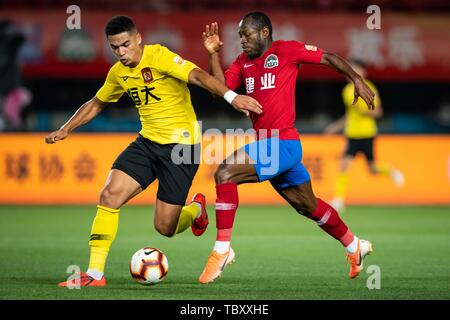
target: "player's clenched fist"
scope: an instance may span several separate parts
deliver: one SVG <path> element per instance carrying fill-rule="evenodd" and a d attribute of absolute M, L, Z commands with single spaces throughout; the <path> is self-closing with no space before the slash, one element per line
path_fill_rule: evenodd
<path fill-rule="evenodd" d="M 68 132 L 65 130 L 60 129 L 51 133 L 47 136 L 45 138 L 45 142 L 48 144 L 52 144 L 60 140 L 64 140 L 68 135 Z"/>

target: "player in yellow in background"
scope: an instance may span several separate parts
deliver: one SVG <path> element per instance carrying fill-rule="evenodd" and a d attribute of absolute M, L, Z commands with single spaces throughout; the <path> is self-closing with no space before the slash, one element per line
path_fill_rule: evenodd
<path fill-rule="evenodd" d="M 201 133 L 192 104 L 187 83 L 198 85 L 216 95 L 224 97 L 234 108 L 248 115 L 249 111 L 262 113 L 260 104 L 250 97 L 236 94 L 197 66 L 158 44 L 142 46 L 142 38 L 133 21 L 128 16 L 117 16 L 110 19 L 105 28 L 106 36 L 112 50 L 119 60 L 111 67 L 104 84 L 92 99 L 83 104 L 67 122 L 58 130 L 54 131 L 45 138 L 46 143 L 52 144 L 66 138 L 70 132 L 91 120 L 110 103 L 118 101 L 125 92 L 132 98 L 138 110 L 142 128 L 137 138 L 118 156 L 113 165 L 100 196 L 96 217 L 93 222 L 90 239 L 90 258 L 87 273 L 81 273 L 79 278 L 60 283 L 59 286 L 76 286 L 79 279 L 79 286 L 106 286 L 104 270 L 109 250 L 117 232 L 119 220 L 119 210 L 124 204 L 147 188 L 157 178 L 159 183 L 155 207 L 154 224 L 155 228 L 160 234 L 170 237 L 190 227 L 195 236 L 200 236 L 206 230 L 208 219 L 205 206 L 205 197 L 201 194 L 196 194 L 189 205 L 185 205 L 186 198 L 199 165 Z"/>
<path fill-rule="evenodd" d="M 378 131 L 376 120 L 383 116 L 382 104 L 378 92 L 374 84 L 367 79 L 367 73 L 364 62 L 352 60 L 351 65 L 356 72 L 360 75 L 375 94 L 374 110 L 368 110 L 363 100 L 359 100 L 353 105 L 354 97 L 354 92 L 353 83 L 349 83 L 342 89 L 342 96 L 346 111 L 343 117 L 332 123 L 325 128 L 325 133 L 330 134 L 334 134 L 339 132 L 343 129 L 347 142 L 347 146 L 340 164 L 340 172 L 337 181 L 334 199 L 330 203 L 336 210 L 341 211 L 345 209 L 345 199 L 347 191 L 348 179 L 348 171 L 353 160 L 357 153 L 361 153 L 366 157 L 369 170 L 372 174 L 390 177 L 398 187 L 404 185 L 404 177 L 401 171 L 388 166 L 383 166 L 375 162 L 373 147 Z"/>

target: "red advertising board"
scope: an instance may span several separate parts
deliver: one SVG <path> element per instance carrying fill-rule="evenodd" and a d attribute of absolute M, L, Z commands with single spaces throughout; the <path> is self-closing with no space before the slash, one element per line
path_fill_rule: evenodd
<path fill-rule="evenodd" d="M 380 29 L 371 30 L 366 26 L 369 15 L 364 12 L 359 14 L 349 13 L 330 14 L 289 12 L 267 12 L 272 19 L 275 39 L 290 39 L 316 45 L 328 51 L 333 51 L 345 57 L 351 56 L 365 60 L 371 68 L 371 77 L 375 80 L 425 80 L 446 81 L 450 80 L 450 50 L 448 46 L 450 42 L 450 14 L 402 14 L 381 12 Z M 85 11 L 81 8 L 80 29 L 71 30 L 66 26 L 70 16 L 65 10 L 39 11 L 4 11 L 0 13 L 0 18 L 10 18 L 21 27 L 28 36 L 28 40 L 21 52 L 21 59 L 26 76 L 75 77 L 104 77 L 111 65 L 115 60 L 107 44 L 104 33 L 104 27 L 109 18 L 118 12 L 101 12 Z M 237 31 L 237 26 L 244 12 L 237 10 L 231 12 L 211 11 L 166 13 L 146 12 L 120 12 L 130 16 L 134 19 L 143 37 L 145 43 L 160 43 L 202 67 L 207 69 L 208 59 L 202 44 L 201 35 L 205 25 L 215 21 L 219 22 L 221 37 L 225 44 L 222 53 L 223 65 L 228 66 L 241 51 Z M 341 76 L 325 67 L 305 65 L 298 74 L 305 79 L 337 79 Z"/>

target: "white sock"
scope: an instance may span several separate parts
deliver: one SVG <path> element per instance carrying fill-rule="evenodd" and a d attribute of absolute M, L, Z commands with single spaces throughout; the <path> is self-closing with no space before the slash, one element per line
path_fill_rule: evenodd
<path fill-rule="evenodd" d="M 88 269 L 86 273 L 87 274 L 93 278 L 97 280 L 101 280 L 103 276 L 103 272 L 101 272 L 96 269 Z"/>
<path fill-rule="evenodd" d="M 358 244 L 359 239 L 355 236 L 354 237 L 354 238 L 352 242 L 346 247 L 347 251 L 352 254 L 356 252 Z"/>
<path fill-rule="evenodd" d="M 215 251 L 221 254 L 224 254 L 228 252 L 230 248 L 230 241 L 216 241 L 214 247 L 214 251 Z"/>

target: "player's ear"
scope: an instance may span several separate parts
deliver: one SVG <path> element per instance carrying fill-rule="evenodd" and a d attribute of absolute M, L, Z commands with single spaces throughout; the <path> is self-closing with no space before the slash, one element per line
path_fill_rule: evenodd
<path fill-rule="evenodd" d="M 269 28 L 265 26 L 266 27 L 263 27 L 261 31 L 262 31 L 262 35 L 263 39 L 269 38 L 270 33 Z"/>
<path fill-rule="evenodd" d="M 136 37 L 138 45 L 141 45 L 142 41 L 142 38 L 140 33 L 138 32 L 136 35 Z"/>

